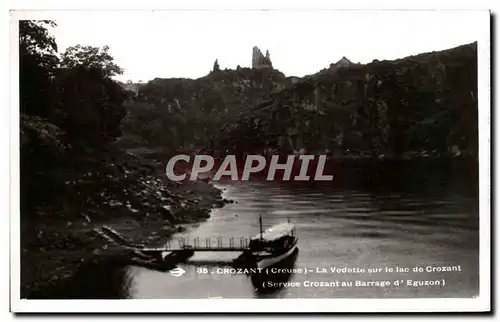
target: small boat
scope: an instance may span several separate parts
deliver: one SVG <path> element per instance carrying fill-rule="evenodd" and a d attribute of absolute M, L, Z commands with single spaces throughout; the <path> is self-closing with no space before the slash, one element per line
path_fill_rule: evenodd
<path fill-rule="evenodd" d="M 250 279 L 256 293 L 259 294 L 268 294 L 277 292 L 284 287 L 294 274 L 295 263 L 298 256 L 299 249 L 295 248 L 291 255 L 289 256 L 265 270 L 250 273 Z M 275 270 L 268 270 L 272 267 L 277 269 Z"/>
<path fill-rule="evenodd" d="M 260 234 L 250 239 L 248 250 L 242 253 L 235 261 L 235 266 L 249 266 L 257 268 L 266 268 L 280 262 L 288 257 L 297 249 L 298 237 L 295 236 L 295 224 L 288 222 L 276 225 L 264 231 L 262 228 L 262 216 L 259 217 L 260 230 Z"/>

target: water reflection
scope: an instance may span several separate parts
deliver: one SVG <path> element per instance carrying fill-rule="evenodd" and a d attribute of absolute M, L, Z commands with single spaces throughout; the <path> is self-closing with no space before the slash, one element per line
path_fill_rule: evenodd
<path fill-rule="evenodd" d="M 415 164 L 390 164 L 376 167 L 340 167 L 334 181 L 330 183 L 239 182 L 224 186 L 226 197 L 237 201 L 213 212 L 207 221 L 182 233 L 177 237 L 254 236 L 258 231 L 258 217 L 262 212 L 265 228 L 282 222 L 288 218 L 296 223 L 299 238 L 300 256 L 296 253 L 280 264 L 290 268 L 341 266 L 354 268 L 385 267 L 448 266 L 461 265 L 463 272 L 450 274 L 424 273 L 361 275 L 336 276 L 329 274 L 266 274 L 246 276 L 242 274 L 219 274 L 216 267 L 228 267 L 237 254 L 224 254 L 205 252 L 196 253 L 187 265 L 180 264 L 187 274 L 180 277 L 140 267 L 129 267 L 125 270 L 115 265 L 103 264 L 81 268 L 74 281 L 51 292 L 49 298 L 250 298 L 261 297 L 284 298 L 368 298 L 465 297 L 477 296 L 479 276 L 479 216 L 477 186 L 477 164 L 470 166 Z M 384 279 L 436 280 L 445 278 L 447 283 L 445 287 L 435 288 L 321 288 L 287 287 L 279 283 L 312 281 L 323 282 L 339 279 L 346 281 Z M 199 273 L 199 267 L 206 267 L 207 274 Z M 262 287 L 265 281 L 272 282 L 270 287 Z"/>

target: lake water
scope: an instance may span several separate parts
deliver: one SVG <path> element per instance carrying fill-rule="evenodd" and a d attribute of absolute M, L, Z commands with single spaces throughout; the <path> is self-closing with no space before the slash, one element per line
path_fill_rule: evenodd
<path fill-rule="evenodd" d="M 264 228 L 289 220 L 295 221 L 299 251 L 282 264 L 282 268 L 295 269 L 295 274 L 273 274 L 258 278 L 254 275 L 234 274 L 224 270 L 239 253 L 196 253 L 188 263 L 178 266 L 187 272 L 180 276 L 139 267 L 90 267 L 79 272 L 72 283 L 64 286 L 64 297 L 77 298 L 126 298 L 157 299 L 180 298 L 188 299 L 223 298 L 394 298 L 417 297 L 472 297 L 478 295 L 479 273 L 479 219 L 478 208 L 477 163 L 412 163 L 349 166 L 338 166 L 333 182 L 319 183 L 268 182 L 262 180 L 221 184 L 225 197 L 236 202 L 214 211 L 208 220 L 192 226 L 174 238 L 199 238 L 202 244 L 207 237 L 235 238 L 255 236 L 259 231 L 259 215 L 262 215 Z M 269 282 L 284 283 L 275 287 L 261 288 Z M 454 271 L 434 271 L 443 268 Z"/>
<path fill-rule="evenodd" d="M 219 185 L 226 197 L 236 202 L 215 211 L 207 221 L 193 227 L 175 237 L 198 238 L 204 241 L 206 237 L 254 236 L 259 232 L 259 214 L 262 214 L 264 228 L 289 220 L 296 223 L 299 251 L 286 265 L 302 273 L 278 275 L 279 281 L 289 283 L 282 287 L 268 288 L 267 292 L 259 291 L 252 277 L 244 274 L 232 274 L 223 270 L 225 263 L 237 257 L 237 253 L 196 253 L 187 264 L 178 265 L 187 272 L 178 278 L 169 274 L 138 267 L 128 267 L 125 272 L 127 281 L 126 296 L 133 298 L 337 298 L 471 297 L 478 295 L 478 228 L 479 224 L 477 186 L 469 168 L 422 167 L 382 169 L 377 173 L 392 174 L 381 181 L 380 176 L 367 180 L 365 176 L 348 170 L 333 183 L 302 183 L 254 181 Z M 454 270 L 437 272 L 444 267 Z M 382 287 L 387 281 L 392 285 Z M 341 270 L 332 273 L 332 268 Z"/>

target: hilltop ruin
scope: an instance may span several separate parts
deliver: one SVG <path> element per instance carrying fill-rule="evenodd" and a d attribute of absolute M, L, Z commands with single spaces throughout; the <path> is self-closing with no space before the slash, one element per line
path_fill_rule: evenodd
<path fill-rule="evenodd" d="M 261 51 L 257 46 L 253 46 L 252 61 L 252 68 L 272 68 L 272 63 L 270 57 L 269 51 L 267 49 L 266 51 L 266 55 L 264 56 Z"/>

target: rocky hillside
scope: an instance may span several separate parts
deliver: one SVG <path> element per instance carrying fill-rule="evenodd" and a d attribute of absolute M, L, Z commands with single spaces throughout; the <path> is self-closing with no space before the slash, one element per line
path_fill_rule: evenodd
<path fill-rule="evenodd" d="M 167 180 L 164 175 L 164 165 L 136 157 L 117 148 L 113 142 L 121 136 L 120 125 L 125 115 L 124 101 L 133 96 L 132 92 L 127 93 L 111 76 L 122 73 L 106 47 L 74 46 L 59 55 L 56 42 L 48 29 L 56 26 L 54 22 L 24 20 L 19 23 L 20 101 L 20 145 L 21 297 L 28 298 L 35 296 L 44 297 L 45 289 L 71 277 L 82 264 L 92 261 L 97 254 L 130 260 L 132 256 L 122 256 L 123 247 L 111 243 L 102 229 L 113 231 L 124 240 L 136 244 L 163 242 L 172 234 L 182 228 L 181 224 L 196 222 L 208 217 L 213 208 L 224 204 L 219 190 L 205 182 L 179 183 Z"/>
<path fill-rule="evenodd" d="M 475 43 L 443 51 L 422 54 L 392 61 L 374 61 L 366 65 L 332 66 L 313 75 L 304 78 L 294 85 L 274 94 L 266 101 L 245 112 L 236 124 L 230 126 L 221 145 L 231 146 L 236 150 L 247 149 L 251 145 L 258 149 L 271 148 L 286 152 L 304 149 L 313 153 L 328 153 L 335 157 L 408 158 L 419 156 L 477 155 L 477 48 Z"/>
<path fill-rule="evenodd" d="M 181 148 L 198 149 L 202 148 L 221 153 L 242 153 L 269 149 L 283 153 L 291 153 L 303 150 L 313 153 L 326 153 L 339 158 L 411 158 L 425 156 L 453 156 L 462 155 L 477 156 L 477 49 L 475 43 L 442 51 L 422 54 L 391 61 L 374 61 L 368 64 L 354 64 L 345 58 L 323 70 L 303 78 L 286 77 L 280 72 L 271 68 L 242 68 L 213 72 L 201 79 L 156 79 L 140 89 L 138 98 L 128 103 L 128 114 L 123 125 L 124 138 L 121 143 L 129 147 L 145 146 L 169 150 Z"/>
<path fill-rule="evenodd" d="M 138 96 L 126 103 L 128 113 L 122 124 L 123 137 L 118 144 L 128 148 L 138 148 L 161 149 L 169 151 L 180 149 L 195 149 L 208 148 L 219 139 L 219 131 L 225 124 L 235 124 L 243 111 L 248 110 L 269 98 L 271 94 L 277 93 L 292 84 L 292 80 L 287 78 L 280 72 L 271 68 L 239 68 L 235 70 L 222 70 L 214 71 L 204 77 L 197 79 L 155 79 L 140 89 Z"/>

